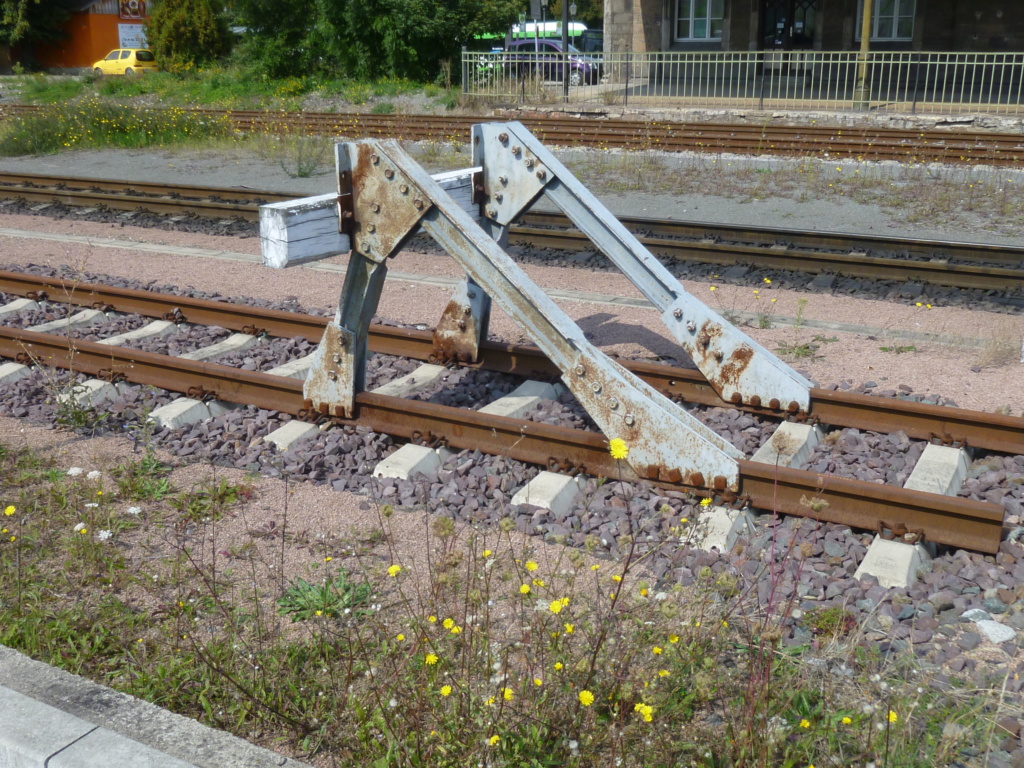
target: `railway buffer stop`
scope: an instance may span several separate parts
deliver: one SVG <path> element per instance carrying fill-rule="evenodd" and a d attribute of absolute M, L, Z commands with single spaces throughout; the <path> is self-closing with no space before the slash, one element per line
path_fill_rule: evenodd
<path fill-rule="evenodd" d="M 340 229 L 349 236 L 352 250 L 337 311 L 316 351 L 303 392 L 308 406 L 324 415 L 354 417 L 356 394 L 364 390 L 369 327 L 387 275 L 387 264 L 421 227 L 467 271 L 433 332 L 435 353 L 442 361 L 476 361 L 487 330 L 492 299 L 522 328 L 560 371 L 562 380 L 606 436 L 624 440 L 629 447 L 628 464 L 637 477 L 723 491 L 739 490 L 741 453 L 674 402 L 599 351 L 572 320 L 535 284 L 504 250 L 510 224 L 543 194 L 563 211 L 634 284 L 657 309 L 669 331 L 724 401 L 796 414 L 809 409 L 811 383 L 687 292 L 663 265 L 519 122 L 479 124 L 473 127 L 474 195 L 482 210 L 479 224 L 394 141 L 363 140 L 336 144 Z"/>

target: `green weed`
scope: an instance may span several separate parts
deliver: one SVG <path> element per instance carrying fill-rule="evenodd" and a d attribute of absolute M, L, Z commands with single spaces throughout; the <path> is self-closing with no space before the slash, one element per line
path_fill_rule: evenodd
<path fill-rule="evenodd" d="M 350 614 L 356 616 L 360 615 L 359 608 L 367 604 L 372 593 L 370 585 L 366 583 L 355 584 L 349 581 L 345 570 L 339 570 L 338 574 L 327 578 L 321 584 L 313 584 L 301 578 L 295 580 L 277 601 L 280 613 L 290 617 L 292 621 L 304 621 L 319 617 L 338 618 Z"/>

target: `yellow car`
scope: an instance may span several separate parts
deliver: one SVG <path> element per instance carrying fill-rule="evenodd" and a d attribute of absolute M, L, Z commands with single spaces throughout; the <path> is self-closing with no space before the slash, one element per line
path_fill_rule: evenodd
<path fill-rule="evenodd" d="M 95 75 L 132 75 L 158 71 L 159 67 L 151 50 L 130 48 L 113 50 L 107 56 L 93 64 L 93 71 Z"/>

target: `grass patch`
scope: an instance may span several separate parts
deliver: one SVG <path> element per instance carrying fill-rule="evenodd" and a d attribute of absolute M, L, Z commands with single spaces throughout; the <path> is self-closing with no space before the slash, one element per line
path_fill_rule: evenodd
<path fill-rule="evenodd" d="M 111 474 L 70 472 L 29 451 L 0 445 L 0 641 L 39 659 L 244 736 L 257 732 L 289 754 L 341 765 L 466 766 L 787 766 L 824 765 L 933 766 L 993 748 L 1001 740 L 992 723 L 1009 707 L 997 690 L 953 685 L 938 691 L 911 655 L 879 654 L 841 608 L 810 612 L 798 620 L 784 601 L 761 600 L 734 575 L 703 566 L 692 588 L 661 586 L 646 572 L 637 532 L 623 530 L 618 560 L 595 558 L 598 546 L 570 549 L 539 545 L 515 533 L 511 520 L 486 530 L 377 505 L 375 523 L 317 534 L 288 528 L 288 485 L 282 507 L 224 513 L 246 495 L 245 486 L 217 477 L 177 496 L 162 484 L 167 468 L 148 454 L 122 463 Z M 642 539 L 677 548 L 704 508 L 694 500 L 684 509 L 656 509 Z M 777 580 L 801 566 L 781 548 L 778 562 L 761 564 L 763 580 Z M 815 639 L 799 646 L 779 642 L 794 623 Z M 416 548 L 398 547 L 400 534 L 417 538 Z M 143 507 L 124 507 L 133 499 L 147 499 Z"/>
<path fill-rule="evenodd" d="M 11 156 L 34 154 L 50 154 L 65 150 L 108 147 L 139 148 L 180 144 L 231 135 L 233 131 L 228 121 L 190 113 L 180 109 L 155 109 L 126 107 L 93 99 L 48 108 L 37 114 L 16 117 L 8 121 L 0 131 L 0 155 Z"/>

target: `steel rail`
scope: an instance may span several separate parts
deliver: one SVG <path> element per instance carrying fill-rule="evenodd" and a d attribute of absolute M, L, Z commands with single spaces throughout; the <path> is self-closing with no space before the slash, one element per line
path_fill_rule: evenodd
<path fill-rule="evenodd" d="M 0 271 L 0 292 L 35 298 L 47 297 L 79 306 L 93 307 L 226 328 L 230 330 L 288 338 L 300 337 L 315 343 L 321 339 L 328 318 L 252 307 L 226 302 L 192 298 Z M 1016 455 L 1024 455 L 1024 418 L 852 393 L 813 388 L 807 418 L 830 426 L 851 427 L 885 433 L 903 431 L 912 438 L 954 443 Z M 687 403 L 735 409 L 734 405 L 721 400 L 699 371 L 641 362 L 619 360 L 622 365 L 668 396 Z M 484 342 L 481 361 L 472 367 L 524 376 L 556 377 L 560 371 L 534 346 Z M 372 352 L 429 361 L 434 355 L 432 332 L 372 325 L 368 347 Z M 775 412 L 743 406 L 744 411 L 778 417 Z"/>
<path fill-rule="evenodd" d="M 915 238 L 905 238 L 849 233 L 787 230 L 783 228 L 681 221 L 625 216 L 618 220 L 630 231 L 654 238 L 684 238 L 733 242 L 753 246 L 825 249 L 852 254 L 877 252 L 890 253 L 905 253 L 916 256 L 968 262 L 977 261 L 993 264 L 1024 265 L 1024 248 L 1015 246 Z M 510 237 L 531 237 L 538 228 L 563 229 L 571 227 L 571 221 L 562 212 L 531 210 L 522 216 L 518 223 L 511 228 Z"/>
<path fill-rule="evenodd" d="M 826 154 L 831 158 L 846 157 L 963 163 L 986 162 L 1009 166 L 1024 159 L 1024 143 L 1013 134 L 903 130 L 879 128 L 844 129 L 812 126 L 747 126 L 698 122 L 682 123 L 613 119 L 578 120 L 562 118 L 529 117 L 521 119 L 544 143 L 576 146 L 673 151 L 701 151 L 791 155 Z M 360 114 L 192 109 L 192 113 L 230 121 L 237 130 L 299 131 L 360 137 L 380 137 L 421 140 L 467 141 L 471 124 L 507 118 L 488 116 L 439 117 L 416 115 L 388 116 Z M 0 115 L 27 115 L 45 109 L 35 105 L 1 105 Z"/>
<path fill-rule="evenodd" d="M 896 259 L 871 256 L 799 251 L 786 248 L 769 248 L 726 243 L 692 242 L 640 236 L 639 240 L 653 253 L 677 260 L 721 265 L 750 264 L 759 268 L 816 273 L 832 273 L 880 280 L 921 282 L 930 284 L 968 289 L 992 290 L 1007 293 L 1024 290 L 1024 270 L 1018 269 L 951 264 L 941 261 L 923 261 Z M 565 230 L 530 229 L 526 238 L 519 230 L 518 237 L 534 246 L 570 250 L 594 249 L 593 243 L 582 233 Z M 518 235 L 514 228 L 510 237 Z"/>
<path fill-rule="evenodd" d="M 884 525 L 902 524 L 911 530 L 922 531 L 929 541 L 990 553 L 997 552 L 1002 533 L 1003 509 L 997 505 L 742 461 L 739 498 L 761 508 L 875 531 Z M 455 449 L 474 449 L 531 463 L 614 478 L 622 471 L 608 453 L 603 435 L 365 392 L 356 396 L 357 414 L 353 420 L 336 418 L 337 423 L 357 425 L 408 439 L 445 443 Z M 300 417 L 310 417 L 300 381 L 218 365 L 0 326 L 0 355 L 112 379 L 118 379 L 288 413 Z M 677 484 L 658 482 L 658 486 L 684 488 Z"/>
<path fill-rule="evenodd" d="M 152 213 L 179 214 L 190 212 L 209 218 L 240 218 L 253 221 L 258 218 L 258 208 L 251 205 L 194 200 L 177 200 L 138 195 L 95 192 L 84 190 L 63 190 L 55 188 L 0 187 L 0 197 L 19 198 L 34 202 L 55 203 L 79 207 L 102 207 L 115 210 L 134 210 L 143 209 Z"/>

